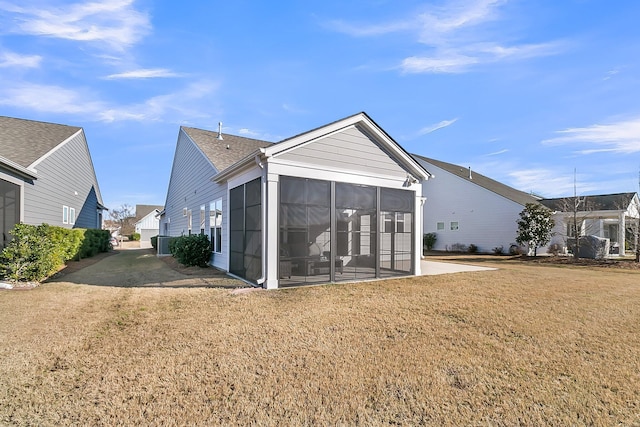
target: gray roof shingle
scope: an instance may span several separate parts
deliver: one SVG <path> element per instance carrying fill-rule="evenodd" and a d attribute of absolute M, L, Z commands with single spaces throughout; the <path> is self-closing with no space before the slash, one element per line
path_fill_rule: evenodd
<path fill-rule="evenodd" d="M 227 134 L 222 134 L 223 140 L 217 140 L 218 133 L 217 132 L 182 126 L 181 128 L 190 137 L 213 164 L 217 171 L 221 172 L 245 157 L 261 148 L 271 145 L 271 142 Z"/>
<path fill-rule="evenodd" d="M 633 198 L 636 193 L 621 193 L 600 195 L 580 196 L 578 198 L 581 204 L 578 208 L 579 211 L 621 210 L 626 210 L 632 202 Z M 562 198 L 553 198 L 540 200 L 541 204 L 554 211 L 567 212 L 572 211 L 572 207 L 575 200 L 573 196 Z"/>
<path fill-rule="evenodd" d="M 136 205 L 136 221 L 138 221 L 142 219 L 148 215 L 151 212 L 155 210 L 162 211 L 164 208 L 164 206 L 158 205 Z"/>
<path fill-rule="evenodd" d="M 78 127 L 0 116 L 0 156 L 10 160 L 26 168 L 42 157 L 58 145 L 82 129 Z"/>
<path fill-rule="evenodd" d="M 469 179 L 469 169 L 461 166 L 433 159 L 413 154 L 413 156 L 455 175 L 469 182 L 477 185 L 495 193 L 507 199 L 524 206 L 528 203 L 536 203 L 540 199 L 525 192 L 518 190 L 480 174 L 472 170 L 471 173 L 472 179 Z M 436 173 L 435 179 L 438 178 Z"/>

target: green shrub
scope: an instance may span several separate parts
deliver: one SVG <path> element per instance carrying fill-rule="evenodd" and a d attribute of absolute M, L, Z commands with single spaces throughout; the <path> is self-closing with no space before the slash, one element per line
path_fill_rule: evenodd
<path fill-rule="evenodd" d="M 130 240 L 133 241 L 140 241 L 141 237 L 140 233 L 134 232 L 129 237 Z"/>
<path fill-rule="evenodd" d="M 18 281 L 39 281 L 43 280 L 56 271 L 65 263 L 61 255 L 64 251 L 61 246 L 56 246 L 51 236 L 50 226 L 44 224 L 37 226 L 22 224 L 17 224 L 11 232 L 13 238 L 0 254 L 0 274 L 8 279 Z"/>
<path fill-rule="evenodd" d="M 110 234 L 108 230 L 90 229 L 82 229 L 83 234 L 83 238 L 81 246 L 75 258 L 78 259 L 86 258 L 94 256 L 99 253 L 109 251 L 109 246 Z"/>
<path fill-rule="evenodd" d="M 427 233 L 423 235 L 423 249 L 429 251 L 433 249 L 437 240 L 437 236 L 435 232 L 430 232 L 432 233 Z"/>
<path fill-rule="evenodd" d="M 173 238 L 169 241 L 169 250 L 176 260 L 182 264 L 188 266 L 195 266 L 206 267 L 210 259 L 211 253 L 210 243 L 207 235 L 195 234 L 193 235 L 184 236 Z"/>
<path fill-rule="evenodd" d="M 503 255 L 504 253 L 504 248 L 501 244 L 501 246 L 495 247 L 493 249 L 493 253 L 496 255 Z"/>
<path fill-rule="evenodd" d="M 473 254 L 478 253 L 478 246 L 474 244 L 469 244 L 468 248 L 467 249 L 468 252 Z"/>
<path fill-rule="evenodd" d="M 105 230 L 87 229 L 70 229 L 42 224 L 37 226 L 22 224 L 17 224 L 10 233 L 13 238 L 0 254 L 0 275 L 11 280 L 20 281 L 42 281 L 57 271 L 70 259 L 78 259 L 92 256 L 100 252 L 105 252 L 109 250 L 109 232 Z"/>

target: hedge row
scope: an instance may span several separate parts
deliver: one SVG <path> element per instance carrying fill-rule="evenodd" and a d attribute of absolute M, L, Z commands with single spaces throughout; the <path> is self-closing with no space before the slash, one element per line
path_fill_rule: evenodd
<path fill-rule="evenodd" d="M 108 230 L 86 229 L 70 229 L 44 224 L 38 226 L 23 224 L 17 224 L 11 232 L 13 238 L 0 254 L 0 276 L 14 281 L 42 281 L 60 269 L 66 261 L 74 259 L 78 260 L 84 258 L 91 257 L 101 252 L 107 252 L 110 248 L 110 234 Z"/>
<path fill-rule="evenodd" d="M 211 256 L 211 249 L 210 242 L 207 236 L 202 234 L 193 234 L 195 235 L 190 235 L 171 238 L 169 242 L 169 251 L 178 262 L 187 266 L 196 266 L 205 267 L 207 266 Z"/>

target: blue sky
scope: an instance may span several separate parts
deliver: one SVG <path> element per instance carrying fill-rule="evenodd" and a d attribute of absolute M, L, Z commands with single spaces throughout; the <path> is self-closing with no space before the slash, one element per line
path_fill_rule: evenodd
<path fill-rule="evenodd" d="M 468 167 L 521 190 L 551 197 L 574 195 L 574 169 L 578 195 L 637 191 L 640 159 L 640 2 L 628 0 L 552 0 L 334 1 L 196 1 L 106 0 L 97 2 L 48 0 L 0 1 L 0 114 L 84 127 L 106 206 L 164 203 L 179 125 L 215 130 L 220 120 L 226 133 L 277 141 L 364 110 L 407 151 Z"/>

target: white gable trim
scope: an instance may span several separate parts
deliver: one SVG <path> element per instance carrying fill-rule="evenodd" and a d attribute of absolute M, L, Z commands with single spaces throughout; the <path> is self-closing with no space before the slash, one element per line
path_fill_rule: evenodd
<path fill-rule="evenodd" d="M 349 128 L 361 127 L 360 130 L 372 137 L 400 161 L 401 165 L 410 175 L 411 181 L 420 181 L 429 179 L 433 176 L 419 163 L 393 140 L 364 113 L 355 115 L 324 126 L 264 148 L 259 149 L 212 177 L 211 180 L 218 183 L 222 182 L 230 177 L 243 170 L 254 162 L 261 166 L 263 161 L 270 162 L 278 156 L 296 148 L 313 143 Z"/>
<path fill-rule="evenodd" d="M 45 154 L 36 160 L 29 166 L 29 170 L 34 168 L 43 161 L 45 160 L 71 140 L 80 134 L 83 133 L 83 129 L 79 129 L 79 130 L 66 139 L 61 142 L 56 146 Z M 86 137 L 85 142 L 86 144 Z"/>
<path fill-rule="evenodd" d="M 14 173 L 24 178 L 31 179 L 37 179 L 36 171 L 30 170 L 4 157 L 0 156 L 0 166 L 5 168 Z"/>
<path fill-rule="evenodd" d="M 261 150 L 267 158 L 277 156 L 294 148 L 305 145 L 352 127 L 359 125 L 363 127 L 365 132 L 369 132 L 380 143 L 402 162 L 403 166 L 419 180 L 426 180 L 430 178 L 430 174 L 411 156 L 405 151 L 394 141 L 364 113 L 360 113 L 353 116 L 349 117 L 319 128 L 265 148 Z"/>

